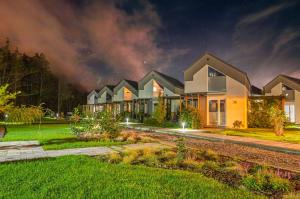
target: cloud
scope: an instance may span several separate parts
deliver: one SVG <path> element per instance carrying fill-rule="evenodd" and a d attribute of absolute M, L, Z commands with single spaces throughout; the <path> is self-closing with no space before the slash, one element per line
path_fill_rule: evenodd
<path fill-rule="evenodd" d="M 282 10 L 295 4 L 295 1 L 285 1 L 285 2 L 280 4 L 274 5 L 271 6 L 267 8 L 249 15 L 248 15 L 244 17 L 238 22 L 238 26 L 245 25 L 252 23 L 254 23 L 258 21 L 268 17 Z"/>
<path fill-rule="evenodd" d="M 291 12 L 286 8 L 290 8 L 296 2 L 289 2 L 285 1 L 284 3 L 268 7 L 258 12 L 251 13 L 241 18 L 236 24 L 233 36 L 233 47 L 229 52 L 228 59 L 232 60 L 233 63 L 239 66 L 245 66 L 250 69 L 248 73 L 252 82 L 253 82 L 259 86 L 262 86 L 280 73 L 294 76 L 300 74 L 299 66 L 300 62 L 299 51 L 300 53 L 300 31 L 299 26 L 297 26 L 289 19 L 284 19 L 286 12 Z M 279 23 L 274 19 L 269 16 L 276 14 L 285 22 L 283 23 Z M 278 11 L 282 11 L 279 16 Z"/>
<path fill-rule="evenodd" d="M 274 45 L 273 50 L 273 54 L 276 54 L 282 48 L 290 42 L 296 39 L 300 36 L 300 29 L 286 29 L 278 36 L 277 41 Z"/>
<path fill-rule="evenodd" d="M 132 78 L 137 80 L 143 76 L 152 66 L 160 66 L 167 65 L 166 58 L 166 51 L 160 48 L 156 42 L 157 32 L 161 25 L 160 19 L 152 4 L 145 0 L 136 1 L 139 3 L 139 9 L 134 9 L 129 12 L 121 8 L 126 1 L 92 0 L 79 6 L 71 1 L 65 0 L 42 1 L 38 0 L 2 0 L 0 3 L 0 37 L 7 37 L 22 51 L 29 53 L 43 52 L 50 61 L 52 71 L 63 76 L 87 90 L 91 89 L 104 84 L 117 82 L 121 78 Z M 143 64 L 147 60 L 148 65 Z"/>

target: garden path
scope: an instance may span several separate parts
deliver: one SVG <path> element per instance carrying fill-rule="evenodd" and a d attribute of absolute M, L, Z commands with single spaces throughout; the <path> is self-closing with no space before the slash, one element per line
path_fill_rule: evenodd
<path fill-rule="evenodd" d="M 40 146 L 38 141 L 15 141 L 13 142 L 0 142 L 0 162 L 6 162 L 24 160 L 38 159 L 40 158 L 55 157 L 67 155 L 86 155 L 91 156 L 104 155 L 112 152 L 116 152 L 128 149 L 136 149 L 150 147 L 157 147 L 159 148 L 168 147 L 158 143 L 144 143 L 124 145 L 125 146 L 99 147 L 77 148 L 58 150 L 45 150 Z"/>

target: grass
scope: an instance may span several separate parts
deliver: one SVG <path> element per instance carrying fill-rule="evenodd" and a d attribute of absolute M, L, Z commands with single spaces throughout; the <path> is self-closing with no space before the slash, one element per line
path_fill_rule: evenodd
<path fill-rule="evenodd" d="M 259 198 L 247 191 L 229 187 L 214 180 L 205 177 L 200 174 L 184 171 L 150 168 L 142 166 L 118 165 L 103 163 L 96 159 L 84 156 L 65 156 L 60 158 L 50 159 L 46 159 L 28 162 L 9 163 L 0 165 L 0 177 L 1 181 L 0 194 L 0 198 L 75 198 L 171 198 Z"/>
<path fill-rule="evenodd" d="M 83 141 L 77 140 L 76 136 L 72 134 L 69 124 L 42 124 L 41 126 L 37 125 L 20 125 L 8 126 L 8 132 L 4 138 L 0 141 L 9 141 L 32 140 L 38 140 L 42 146 L 46 150 L 56 150 L 60 149 L 88 147 L 103 146 L 108 146 L 126 144 L 126 142 L 102 141 Z"/>
<path fill-rule="evenodd" d="M 276 136 L 272 129 L 257 129 L 255 128 L 251 129 L 251 128 L 244 130 L 227 129 L 220 131 L 213 131 L 213 133 L 221 134 L 226 135 L 235 136 L 248 137 L 260 139 L 264 140 L 268 140 L 284 142 L 300 144 L 300 128 L 298 127 L 292 127 L 294 128 L 289 128 L 285 129 L 284 136 Z"/>

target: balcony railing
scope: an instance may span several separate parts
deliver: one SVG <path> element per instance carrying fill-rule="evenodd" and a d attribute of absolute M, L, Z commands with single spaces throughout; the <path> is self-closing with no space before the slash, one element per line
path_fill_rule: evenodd
<path fill-rule="evenodd" d="M 208 77 L 208 91 L 211 92 L 225 92 L 226 90 L 226 77 L 224 76 L 217 76 L 213 77 Z"/>

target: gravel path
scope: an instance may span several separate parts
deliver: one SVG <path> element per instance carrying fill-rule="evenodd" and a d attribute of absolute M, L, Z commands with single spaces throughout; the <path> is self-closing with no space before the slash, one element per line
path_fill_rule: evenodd
<path fill-rule="evenodd" d="M 230 143 L 226 142 L 214 141 L 203 140 L 190 138 L 186 138 L 186 142 L 188 147 L 205 150 L 210 149 L 222 155 L 232 157 L 236 157 L 242 160 L 270 166 L 277 168 L 279 168 L 297 172 L 300 172 L 300 156 L 298 155 L 285 153 L 274 151 L 266 150 L 254 147 L 237 144 Z M 175 147 L 175 141 L 178 136 L 154 133 L 144 133 L 160 141 L 164 144 L 168 144 Z"/>

